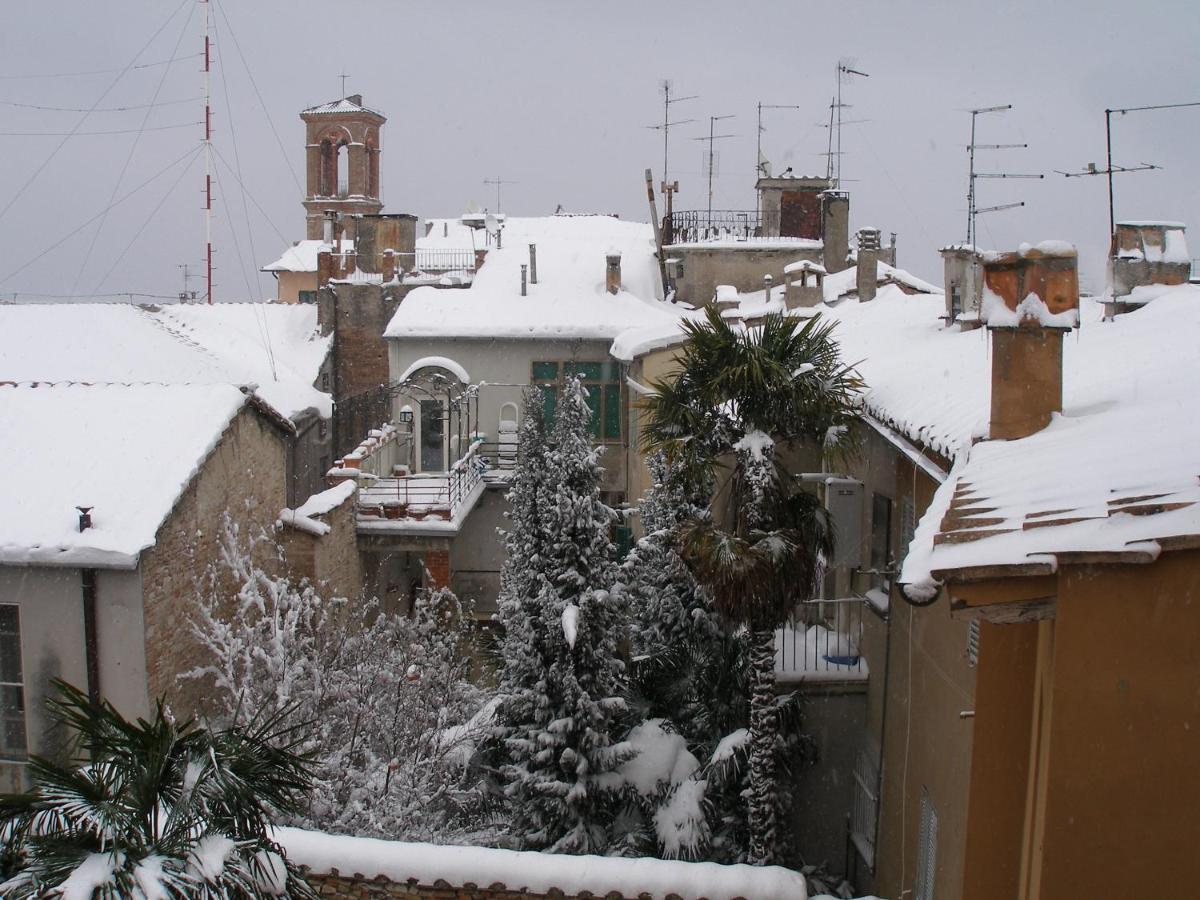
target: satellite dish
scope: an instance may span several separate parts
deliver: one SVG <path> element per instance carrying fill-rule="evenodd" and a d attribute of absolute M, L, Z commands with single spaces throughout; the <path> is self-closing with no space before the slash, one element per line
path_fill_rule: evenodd
<path fill-rule="evenodd" d="M 499 220 L 492 214 L 488 213 L 485 217 L 485 227 L 487 231 L 494 233 L 498 231 L 500 226 Z"/>

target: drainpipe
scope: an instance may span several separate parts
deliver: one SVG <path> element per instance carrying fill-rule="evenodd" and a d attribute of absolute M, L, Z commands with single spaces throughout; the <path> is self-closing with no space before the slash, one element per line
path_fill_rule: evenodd
<path fill-rule="evenodd" d="M 101 697 L 97 631 L 96 602 L 97 593 L 96 578 L 96 569 L 84 568 L 81 572 L 81 584 L 85 646 L 87 692 L 90 703 L 95 706 L 99 705 Z"/>

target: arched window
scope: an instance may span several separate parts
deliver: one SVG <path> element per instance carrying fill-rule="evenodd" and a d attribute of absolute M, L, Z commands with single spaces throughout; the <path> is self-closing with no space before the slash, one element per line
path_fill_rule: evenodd
<path fill-rule="evenodd" d="M 332 196 L 336 186 L 337 176 L 337 161 L 333 141 L 327 138 L 321 141 L 320 150 L 319 195 L 327 197 Z"/>
<path fill-rule="evenodd" d="M 349 192 L 349 180 L 348 147 L 346 142 L 342 141 L 337 146 L 337 153 L 335 165 L 337 192 L 338 198 L 345 198 Z"/>

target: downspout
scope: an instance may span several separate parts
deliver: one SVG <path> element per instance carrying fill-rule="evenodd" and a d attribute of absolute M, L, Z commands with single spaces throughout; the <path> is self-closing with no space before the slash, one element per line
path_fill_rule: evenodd
<path fill-rule="evenodd" d="M 887 613 L 882 616 L 885 627 L 885 655 L 882 697 L 881 723 L 879 741 L 879 762 L 876 781 L 876 819 L 874 827 L 872 873 L 877 872 L 880 852 L 879 841 L 883 804 L 882 791 L 885 755 L 884 750 L 889 703 L 890 662 L 892 633 L 891 624 L 891 603 L 889 602 Z"/>
<path fill-rule="evenodd" d="M 91 568 L 82 568 L 81 573 L 81 585 L 85 647 L 87 693 L 90 703 L 97 707 L 101 702 L 96 607 L 97 588 L 96 581 L 96 570 Z"/>

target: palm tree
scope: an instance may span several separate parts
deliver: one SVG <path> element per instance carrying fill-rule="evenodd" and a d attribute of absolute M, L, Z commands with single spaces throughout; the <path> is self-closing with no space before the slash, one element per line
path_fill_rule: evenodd
<path fill-rule="evenodd" d="M 711 307 L 703 321 L 688 322 L 676 377 L 651 384 L 654 392 L 643 403 L 649 418 L 642 440 L 646 451 L 664 451 L 672 460 L 702 476 L 717 476 L 718 487 L 707 510 L 681 525 L 676 536 L 680 553 L 697 580 L 711 592 L 715 606 L 731 621 L 745 625 L 750 634 L 750 861 L 764 865 L 774 861 L 776 840 L 775 755 L 777 732 L 773 634 L 800 601 L 812 595 L 818 584 L 824 559 L 832 555 L 833 535 L 826 513 L 812 493 L 803 492 L 776 452 L 778 447 L 810 445 L 848 453 L 861 383 L 852 367 L 843 364 L 831 335 L 833 325 L 815 317 L 806 321 L 779 314 L 767 316 L 760 327 L 749 328 L 727 322 Z"/>
<path fill-rule="evenodd" d="M 294 741 L 278 713 L 257 718 L 244 728 L 213 730 L 172 720 L 159 700 L 150 720 L 127 721 L 110 703 L 92 703 L 84 693 L 62 682 L 55 682 L 61 697 L 48 701 L 52 716 L 75 734 L 75 752 L 90 759 L 89 764 L 63 764 L 32 756 L 29 765 L 36 788 L 29 794 L 0 796 L 0 835 L 11 877 L 0 886 L 3 897 L 80 896 L 110 898 L 316 897 L 301 875 L 287 863 L 269 832 L 272 811 L 295 812 L 311 781 L 307 761 L 291 752 Z"/>

